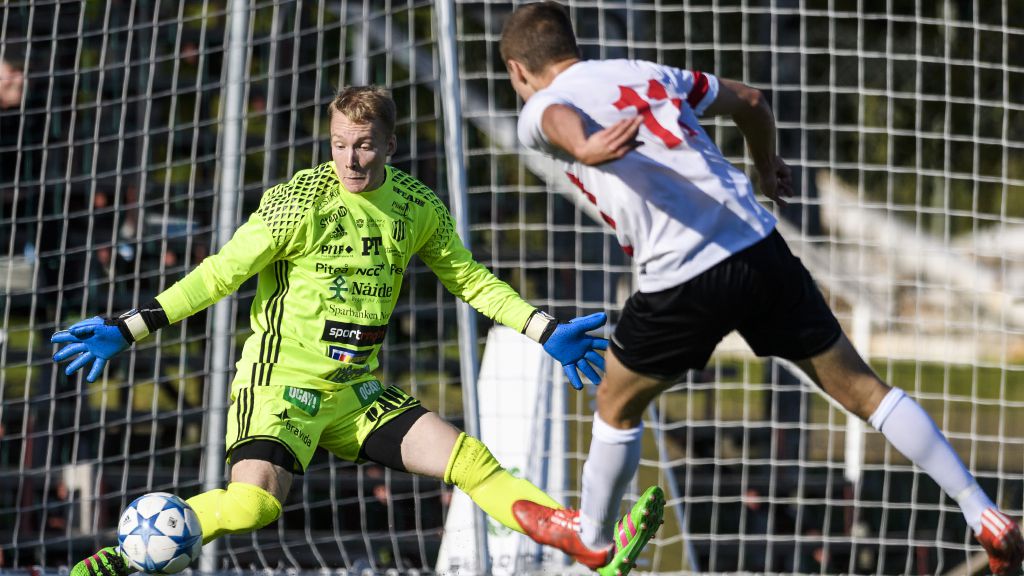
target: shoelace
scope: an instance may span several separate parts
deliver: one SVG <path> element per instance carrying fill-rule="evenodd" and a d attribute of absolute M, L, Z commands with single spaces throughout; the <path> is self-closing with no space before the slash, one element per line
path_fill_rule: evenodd
<path fill-rule="evenodd" d="M 580 521 L 578 512 L 574 512 L 568 513 L 564 510 L 556 510 L 550 517 L 550 521 L 555 525 L 580 533 L 581 529 Z"/>

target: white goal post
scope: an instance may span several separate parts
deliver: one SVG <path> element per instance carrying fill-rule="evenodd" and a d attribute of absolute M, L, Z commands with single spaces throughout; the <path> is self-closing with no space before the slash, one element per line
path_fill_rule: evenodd
<path fill-rule="evenodd" d="M 254 209 L 262 193 L 300 169 L 328 160 L 325 107 L 339 85 L 375 83 L 390 87 L 398 105 L 398 151 L 391 162 L 426 182 L 449 204 L 476 256 L 538 306 L 564 318 L 606 310 L 613 324 L 634 284 L 630 261 L 551 162 L 523 151 L 516 142 L 517 101 L 497 50 L 503 19 L 519 2 L 484 0 L 297 1 L 15 0 L 0 4 L 0 571 L 56 571 L 113 542 L 117 512 L 142 492 L 167 491 L 188 497 L 224 480 L 219 423 L 255 288 L 250 284 L 216 308 L 166 329 L 116 360 L 93 386 L 53 368 L 49 335 L 77 319 L 120 312 L 151 298 L 198 264 Z M 1013 517 L 1024 515 L 1024 164 L 1024 13 L 1013 0 L 922 2 L 871 0 L 566 0 L 586 58 L 643 58 L 741 80 L 764 91 L 776 114 L 780 151 L 793 168 L 798 198 L 778 213 L 782 234 L 814 275 L 852 339 L 880 376 L 920 400 L 992 497 Z M 944 573 L 975 565 L 979 551 L 953 502 L 873 432 L 824 400 L 784 363 L 754 358 L 740 339 L 730 336 L 707 366 L 658 399 L 649 416 L 641 469 L 626 501 L 656 482 L 671 496 L 665 524 L 641 559 L 641 573 L 677 574 L 697 572 Z M 254 534 L 221 539 L 201 569 L 420 574 L 436 572 L 454 492 L 442 483 L 319 455 L 294 485 L 279 522 Z M 414 258 L 382 353 L 381 380 L 401 386 L 444 417 L 472 430 L 478 409 L 485 438 L 494 407 L 474 373 L 492 322 L 460 308 L 427 267 Z M 565 427 L 558 449 L 559 499 L 576 505 L 593 415 L 593 387 L 579 393 L 553 382 L 563 403 L 551 403 L 536 422 Z M 741 136 L 727 118 L 703 124 L 730 160 L 749 169 Z M 479 558 L 488 536 L 479 526 L 467 547 Z"/>

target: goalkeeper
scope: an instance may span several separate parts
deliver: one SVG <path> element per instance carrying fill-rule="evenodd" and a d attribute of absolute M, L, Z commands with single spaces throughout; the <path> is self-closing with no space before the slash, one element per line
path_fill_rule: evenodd
<path fill-rule="evenodd" d="M 514 502 L 525 501 L 561 508 L 541 490 L 505 471 L 481 442 L 460 432 L 396 386 L 384 386 L 372 375 L 411 256 L 417 253 L 448 289 L 484 314 L 537 340 L 578 379 L 576 367 L 596 383 L 604 362 L 595 350 L 605 348 L 608 342 L 585 334 L 605 323 L 603 313 L 561 324 L 524 301 L 515 291 L 474 260 L 456 234 L 449 211 L 426 185 L 385 163 L 396 148 L 394 103 L 387 91 L 373 86 L 343 88 L 329 107 L 332 161 L 297 173 L 289 182 L 267 190 L 258 209 L 223 248 L 148 304 L 114 319 L 91 318 L 55 334 L 51 341 L 67 345 L 54 354 L 54 361 L 71 360 L 66 374 L 88 367 L 88 382 L 99 377 L 107 360 L 151 333 L 204 309 L 235 290 L 247 279 L 258 272 L 258 286 L 250 317 L 253 333 L 246 341 L 232 386 L 226 438 L 231 480 L 226 488 L 200 494 L 187 500 L 199 517 L 205 543 L 224 534 L 250 532 L 277 520 L 295 474 L 302 474 L 319 446 L 348 461 L 373 461 L 394 469 L 439 478 L 462 489 L 484 510 L 507 527 L 523 532 L 512 511 Z M 70 576 L 122 576 L 133 571 L 114 547 L 107 547 L 74 566 Z M 662 500 L 655 487 L 653 495 L 638 502 L 635 513 L 661 514 Z"/>
<path fill-rule="evenodd" d="M 541 539 L 577 538 L 590 547 L 605 547 L 616 535 L 613 524 L 624 490 L 639 463 L 643 413 L 649 402 L 691 369 L 703 369 L 720 339 L 736 329 L 759 356 L 777 356 L 794 361 L 827 394 L 880 431 L 895 448 L 930 475 L 960 507 L 966 521 L 989 556 L 990 568 L 999 575 L 1020 570 L 1024 543 L 1017 524 L 1001 512 L 980 487 L 930 417 L 913 398 L 881 381 L 851 345 L 805 267 L 790 251 L 775 227 L 775 218 L 758 203 L 746 174 L 730 164 L 697 121 L 699 116 L 729 115 L 743 134 L 766 196 L 777 202 L 792 194 L 790 169 L 775 152 L 776 131 L 772 111 L 759 91 L 736 81 L 640 60 L 582 60 L 566 9 L 553 1 L 522 5 L 506 20 L 499 46 L 514 89 L 524 102 L 517 129 L 523 145 L 561 160 L 569 181 L 599 209 L 624 249 L 637 261 L 639 289 L 626 303 L 612 339 L 606 376 L 599 388 L 591 448 L 583 468 L 579 537 L 565 528 L 569 512 L 548 510 L 528 502 L 516 510 L 528 533 Z"/>

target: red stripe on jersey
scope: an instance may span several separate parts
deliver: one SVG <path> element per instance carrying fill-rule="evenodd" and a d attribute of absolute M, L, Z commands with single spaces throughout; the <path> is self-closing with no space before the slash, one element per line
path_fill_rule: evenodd
<path fill-rule="evenodd" d="M 597 205 L 596 197 L 593 194 L 586 190 L 584 186 L 577 176 L 567 171 L 566 173 L 569 179 L 588 199 L 592 204 Z"/>
<path fill-rule="evenodd" d="M 580 179 L 574 174 L 567 171 L 566 174 L 568 178 L 587 198 L 591 203 L 597 206 L 596 196 L 587 190 Z M 616 229 L 616 223 L 614 219 L 604 212 L 598 209 L 599 215 L 613 230 Z M 623 251 L 629 256 L 633 255 L 633 246 L 622 246 Z"/>
<path fill-rule="evenodd" d="M 702 101 L 704 97 L 707 93 L 709 88 L 709 83 L 706 76 L 701 71 L 693 71 L 694 79 L 693 86 L 687 97 L 687 101 L 691 108 L 696 108 L 698 104 Z"/>

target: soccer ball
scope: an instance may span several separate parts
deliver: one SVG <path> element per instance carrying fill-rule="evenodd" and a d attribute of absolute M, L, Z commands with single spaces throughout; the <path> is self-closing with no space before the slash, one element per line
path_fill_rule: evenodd
<path fill-rule="evenodd" d="M 118 527 L 118 538 L 122 554 L 134 568 L 148 574 L 162 575 L 180 572 L 185 568 L 199 555 L 202 545 L 202 533 L 198 517 L 189 505 L 177 496 L 162 492 L 145 494 L 132 502 L 121 515 Z"/>

